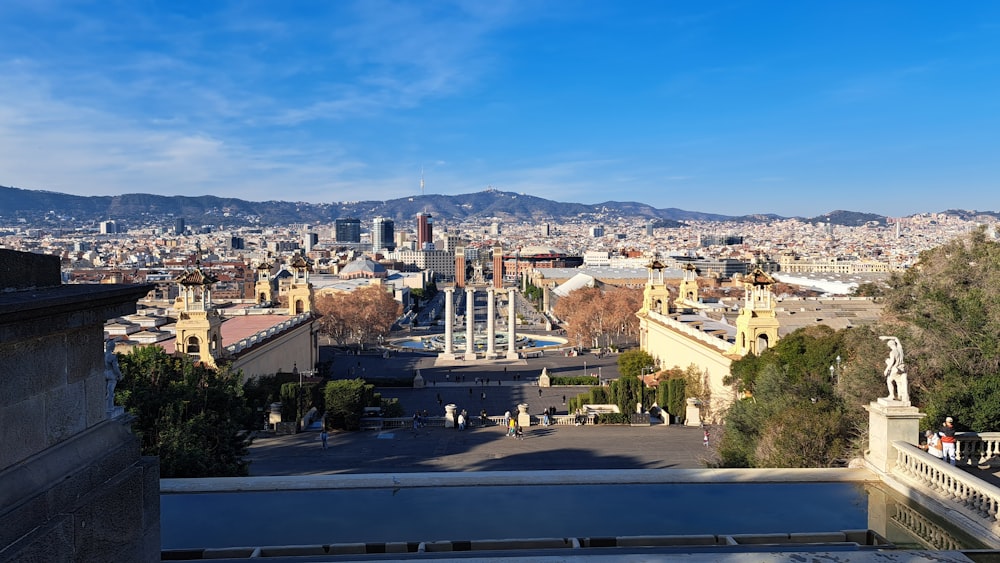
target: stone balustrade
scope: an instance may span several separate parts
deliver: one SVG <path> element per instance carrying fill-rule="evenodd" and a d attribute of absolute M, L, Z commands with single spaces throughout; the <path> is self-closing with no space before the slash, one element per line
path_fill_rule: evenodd
<path fill-rule="evenodd" d="M 380 429 L 404 429 L 412 427 L 412 416 L 405 417 L 393 417 L 381 418 Z M 574 426 L 576 421 L 574 415 L 557 415 L 550 418 L 550 425 Z M 445 427 L 445 416 L 429 416 L 422 419 L 425 427 Z M 488 416 L 487 426 L 503 426 L 503 416 Z M 479 414 L 470 414 L 468 423 L 469 427 L 482 427 Z M 531 415 L 531 426 L 541 425 L 542 416 Z M 593 425 L 596 415 L 583 415 L 586 420 L 585 425 Z"/>
<path fill-rule="evenodd" d="M 902 441 L 894 441 L 892 445 L 896 453 L 895 465 L 892 470 L 892 475 L 920 485 L 962 507 L 970 516 L 979 518 L 987 522 L 986 528 L 992 528 L 1000 517 L 1000 489 L 962 471 L 923 451 L 912 444 Z"/>
<path fill-rule="evenodd" d="M 1000 467 L 1000 432 L 979 433 L 973 432 L 962 432 L 956 434 L 956 456 L 959 463 L 981 467 L 985 466 L 994 467 Z"/>

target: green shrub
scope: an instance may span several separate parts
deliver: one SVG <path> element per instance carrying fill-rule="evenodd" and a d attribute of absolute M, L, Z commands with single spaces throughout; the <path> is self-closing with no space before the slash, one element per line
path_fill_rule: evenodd
<path fill-rule="evenodd" d="M 365 383 L 361 378 L 350 380 L 338 380 L 328 382 L 325 389 L 325 394 L 327 410 L 327 426 L 331 428 L 340 428 L 348 430 L 358 430 L 364 407 L 371 406 L 381 406 L 375 400 L 374 386 Z"/>
<path fill-rule="evenodd" d="M 631 420 L 631 413 L 601 413 L 596 416 L 594 420 L 594 424 L 629 424 Z"/>
<path fill-rule="evenodd" d="M 565 386 L 591 386 L 598 383 L 597 378 L 592 376 L 558 376 L 550 378 L 551 385 L 556 386 L 556 385 Z"/>

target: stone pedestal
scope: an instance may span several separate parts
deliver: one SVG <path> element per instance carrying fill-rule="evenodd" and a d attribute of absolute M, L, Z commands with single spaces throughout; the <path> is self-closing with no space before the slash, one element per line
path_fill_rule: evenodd
<path fill-rule="evenodd" d="M 419 369 L 417 369 L 413 381 L 413 388 L 425 388 L 425 383 L 424 379 L 421 374 Z"/>
<path fill-rule="evenodd" d="M 908 402 L 880 398 L 876 401 L 871 402 L 866 408 L 869 413 L 869 446 L 865 456 L 866 461 L 879 471 L 888 473 L 895 464 L 896 456 L 891 442 L 898 441 L 904 441 L 915 445 L 919 443 L 919 421 L 926 416 Z"/>
<path fill-rule="evenodd" d="M 517 424 L 522 427 L 526 428 L 530 426 L 530 415 L 528 412 L 528 404 L 520 404 L 516 406 L 518 410 L 517 419 Z"/>
<path fill-rule="evenodd" d="M 685 426 L 701 426 L 702 422 L 700 416 L 700 401 L 694 398 L 686 398 Z"/>
<path fill-rule="evenodd" d="M 543 368 L 540 377 L 539 375 L 538 383 L 539 387 L 551 387 L 551 382 L 550 377 L 547 373 L 547 368 Z"/>
<path fill-rule="evenodd" d="M 445 428 L 453 428 L 457 427 L 457 408 L 455 404 L 446 404 L 445 407 Z"/>

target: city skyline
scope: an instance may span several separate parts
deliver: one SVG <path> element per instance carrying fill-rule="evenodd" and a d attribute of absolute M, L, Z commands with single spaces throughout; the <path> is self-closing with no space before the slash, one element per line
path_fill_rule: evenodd
<path fill-rule="evenodd" d="M 732 215 L 769 213 L 810 217 L 842 208 L 896 216 L 950 209 L 1000 210 L 994 128 L 997 121 L 1000 7 L 983 5 L 942 8 L 929 3 L 840 3 L 827 5 L 651 3 L 620 5 L 596 0 L 584 2 L 510 3 L 408 3 L 378 2 L 295 4 L 134 4 L 13 2 L 0 9 L 0 68 L 6 78 L 0 96 L 0 185 L 81 195 L 136 193 L 318 202 L 391 199 L 421 194 L 421 177 L 428 193 L 465 194 L 491 187 L 566 202 L 638 201 L 656 207 Z"/>

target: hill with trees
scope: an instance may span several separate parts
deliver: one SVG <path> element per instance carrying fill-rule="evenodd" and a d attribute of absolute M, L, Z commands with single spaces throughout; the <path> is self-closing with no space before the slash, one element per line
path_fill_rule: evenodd
<path fill-rule="evenodd" d="M 136 225 L 160 224 L 169 226 L 174 218 L 183 218 L 191 225 L 243 226 L 250 225 L 272 226 L 299 223 L 329 223 L 338 218 L 357 218 L 366 222 L 379 215 L 402 223 L 412 221 L 417 212 L 426 211 L 439 220 L 457 221 L 492 220 L 527 222 L 566 222 L 583 221 L 598 222 L 625 219 L 637 221 L 652 221 L 657 227 L 676 227 L 687 221 L 736 221 L 758 223 L 782 219 L 778 215 L 764 214 L 731 216 L 670 208 L 658 209 L 644 203 L 608 201 L 596 204 L 558 202 L 530 195 L 491 189 L 460 195 L 429 194 L 386 200 L 366 200 L 319 203 L 280 201 L 256 202 L 212 196 L 167 196 L 139 193 L 110 196 L 81 196 L 0 186 L 0 223 L 22 221 L 32 226 L 55 225 L 67 227 L 110 220 Z M 836 211 L 823 216 L 802 220 L 852 226 L 870 222 L 885 224 L 885 217 L 871 214 Z"/>

